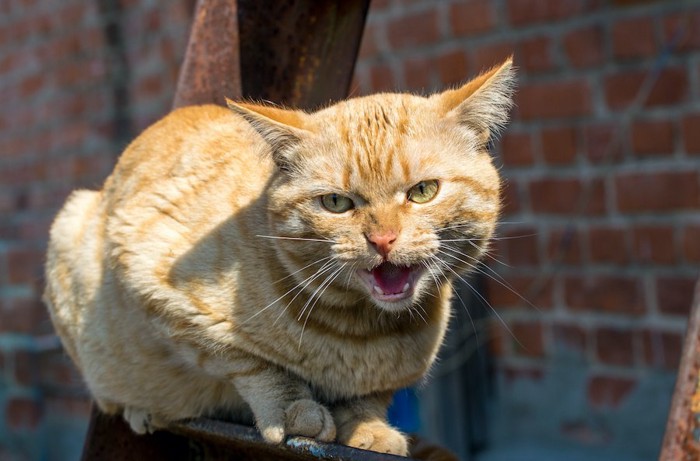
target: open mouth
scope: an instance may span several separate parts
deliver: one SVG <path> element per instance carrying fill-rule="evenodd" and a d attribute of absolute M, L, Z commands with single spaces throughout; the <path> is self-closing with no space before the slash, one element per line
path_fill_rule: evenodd
<path fill-rule="evenodd" d="M 386 262 L 370 270 L 361 269 L 357 272 L 360 277 L 368 286 L 373 297 L 381 301 L 390 302 L 399 301 L 408 298 L 412 296 L 415 288 L 415 284 L 420 274 L 423 270 L 421 266 L 399 266 Z"/>

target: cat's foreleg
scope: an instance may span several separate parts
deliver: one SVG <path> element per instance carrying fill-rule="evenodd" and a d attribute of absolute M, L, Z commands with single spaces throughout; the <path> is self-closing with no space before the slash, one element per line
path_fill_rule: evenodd
<path fill-rule="evenodd" d="M 324 441 L 331 441 L 335 439 L 336 430 L 333 418 L 328 410 L 324 406 L 313 400 L 311 391 L 308 385 L 299 378 L 273 365 L 269 365 L 253 374 L 233 375 L 232 380 L 242 398 L 248 403 L 254 415 L 256 424 L 264 439 L 271 443 L 281 443 L 287 435 L 298 435 L 315 438 Z"/>
<path fill-rule="evenodd" d="M 379 452 L 406 456 L 408 452 L 408 444 L 405 436 L 386 422 L 386 412 L 391 399 L 392 393 L 388 392 L 364 397 L 340 404 L 331 409 L 337 426 L 337 439 L 339 443 L 358 448 Z"/>

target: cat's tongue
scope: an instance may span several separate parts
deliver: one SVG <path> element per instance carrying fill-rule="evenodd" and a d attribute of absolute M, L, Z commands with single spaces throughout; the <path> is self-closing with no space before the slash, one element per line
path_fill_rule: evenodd
<path fill-rule="evenodd" d="M 403 292 L 411 273 L 411 268 L 398 266 L 385 262 L 371 271 L 375 281 L 384 294 L 397 294 Z"/>

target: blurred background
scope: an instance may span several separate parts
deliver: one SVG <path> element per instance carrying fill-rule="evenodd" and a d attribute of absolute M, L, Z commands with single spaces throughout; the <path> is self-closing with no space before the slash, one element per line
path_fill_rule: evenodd
<path fill-rule="evenodd" d="M 700 0 L 372 0 L 351 94 L 398 90 L 427 93 L 457 84 L 514 53 L 520 81 L 511 125 L 494 147 L 494 157 L 505 179 L 503 218 L 492 256 L 461 297 L 474 318 L 471 323 L 460 301 L 446 349 L 429 382 L 411 391 L 406 399 L 420 410 L 414 428 L 450 447 L 465 460 L 657 460 L 700 260 Z M 50 221 L 73 188 L 99 188 L 127 142 L 170 109 L 195 0 L 0 0 L 0 460 L 78 460 L 89 415 L 88 394 L 52 332 L 46 311 L 40 301 L 44 253 Z"/>

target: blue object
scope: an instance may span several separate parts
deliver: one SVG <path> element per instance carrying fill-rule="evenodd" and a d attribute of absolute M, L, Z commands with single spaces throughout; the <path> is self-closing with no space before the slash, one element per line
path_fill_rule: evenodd
<path fill-rule="evenodd" d="M 403 432 L 417 432 L 420 428 L 419 406 L 416 394 L 413 388 L 407 388 L 397 391 L 394 395 L 393 400 L 388 410 L 388 422 Z"/>

